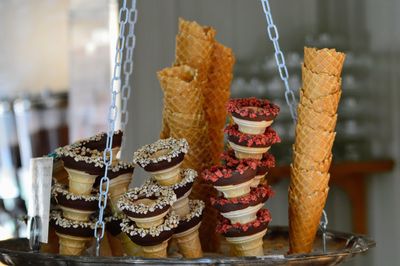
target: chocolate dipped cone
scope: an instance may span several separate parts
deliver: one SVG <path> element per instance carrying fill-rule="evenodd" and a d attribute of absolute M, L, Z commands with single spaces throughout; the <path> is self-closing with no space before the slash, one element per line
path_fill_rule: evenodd
<path fill-rule="evenodd" d="M 223 150 L 223 144 L 224 140 L 223 129 L 226 121 L 227 113 L 226 107 L 230 94 L 230 87 L 233 75 L 233 68 L 235 60 L 232 50 L 215 41 L 214 48 L 211 57 L 211 64 L 208 73 L 208 81 L 207 85 L 203 91 L 204 98 L 207 103 L 204 107 L 209 127 L 209 136 L 212 144 L 211 147 L 213 163 L 218 163 L 219 157 Z"/>
<path fill-rule="evenodd" d="M 330 49 L 324 48 L 325 49 L 320 49 L 305 47 L 304 50 L 304 63 L 306 67 L 315 73 L 320 74 L 327 74 L 336 76 L 340 76 L 342 71 L 343 65 L 345 58 L 345 53 L 338 52 L 334 49 Z"/>
<path fill-rule="evenodd" d="M 61 255 L 74 256 L 80 256 L 86 250 L 86 246 L 87 244 L 92 238 L 79 237 L 57 233 L 57 234 L 59 238 L 59 254 Z"/>

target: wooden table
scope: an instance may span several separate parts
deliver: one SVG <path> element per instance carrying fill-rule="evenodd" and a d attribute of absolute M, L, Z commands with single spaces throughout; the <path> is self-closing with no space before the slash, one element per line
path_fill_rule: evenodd
<path fill-rule="evenodd" d="M 394 168 L 394 161 L 389 159 L 384 159 L 380 160 L 372 160 L 356 162 L 352 161 L 346 162 L 340 162 L 332 164 L 330 171 L 331 175 L 330 184 L 338 186 L 346 192 L 349 197 L 352 204 L 352 209 L 353 229 L 355 233 L 366 234 L 367 232 L 367 197 L 366 177 L 372 174 L 388 172 Z M 290 166 L 281 166 L 272 169 L 268 175 L 268 180 L 271 184 L 276 183 L 290 176 Z"/>

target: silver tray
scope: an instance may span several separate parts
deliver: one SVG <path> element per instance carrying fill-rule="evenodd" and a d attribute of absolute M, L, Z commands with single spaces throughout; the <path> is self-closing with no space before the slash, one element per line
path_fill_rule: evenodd
<path fill-rule="evenodd" d="M 288 247 L 288 227 L 271 227 L 265 239 L 264 245 L 265 255 L 260 257 L 230 257 L 223 254 L 206 254 L 203 258 L 191 260 L 180 258 L 154 259 L 146 259 L 134 257 L 118 257 L 64 256 L 46 253 L 36 253 L 29 251 L 28 239 L 13 239 L 4 241 L 0 241 L 0 261 L 8 265 L 127 265 L 135 263 L 146 265 L 250 265 L 336 265 L 355 256 L 366 252 L 377 244 L 374 241 L 365 237 L 365 236 L 339 232 L 329 231 L 327 235 L 327 253 L 322 253 L 322 245 L 321 236 L 318 235 L 314 248 L 314 252 L 310 254 L 296 255 L 287 255 Z"/>

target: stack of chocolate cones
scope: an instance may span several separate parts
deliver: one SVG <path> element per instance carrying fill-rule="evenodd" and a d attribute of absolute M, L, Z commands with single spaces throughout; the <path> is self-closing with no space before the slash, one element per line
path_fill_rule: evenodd
<path fill-rule="evenodd" d="M 164 104 L 162 128 L 160 138 L 185 138 L 191 147 L 183 163 L 183 167 L 200 171 L 218 162 L 219 156 L 223 150 L 223 131 L 227 114 L 225 106 L 229 98 L 233 67 L 235 61 L 232 50 L 215 41 L 216 31 L 210 27 L 204 27 L 195 22 L 187 21 L 180 18 L 178 33 L 176 37 L 176 49 L 174 66 L 164 69 L 157 74 L 164 94 Z M 213 232 L 217 221 L 216 214 L 209 206 L 209 197 L 215 195 L 215 190 L 204 184 L 196 181 L 193 188 L 192 196 L 206 202 L 205 221 L 202 225 L 200 234 L 204 248 L 208 251 L 216 251 L 219 245 L 217 237 Z"/>
<path fill-rule="evenodd" d="M 341 73 L 344 61 L 346 55 L 333 49 L 318 49 L 304 47 L 304 63 L 302 67 L 302 77 L 303 83 L 300 95 L 300 102 L 298 108 L 298 119 L 295 142 L 293 149 L 293 163 L 291 167 L 291 179 L 289 189 L 289 217 L 290 253 L 308 253 L 312 251 L 314 241 L 329 189 L 329 169 L 332 159 L 332 148 L 336 133 L 335 129 L 337 118 L 337 109 L 341 94 Z"/>

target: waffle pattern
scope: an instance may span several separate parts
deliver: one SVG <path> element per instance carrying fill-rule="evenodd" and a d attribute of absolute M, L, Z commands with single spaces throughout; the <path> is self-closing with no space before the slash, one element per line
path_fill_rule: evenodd
<path fill-rule="evenodd" d="M 329 170 L 332 159 L 332 148 L 336 133 L 335 132 L 338 105 L 341 94 L 341 76 L 345 55 L 332 49 L 319 49 L 305 47 L 304 52 L 304 63 L 302 67 L 302 76 L 303 82 L 300 94 L 300 103 L 298 109 L 298 122 L 296 128 L 296 137 L 293 149 L 293 162 L 291 166 L 291 179 L 289 187 L 289 233 L 290 239 L 289 244 L 290 248 L 289 253 L 308 253 L 312 251 L 314 241 L 329 189 Z"/>

